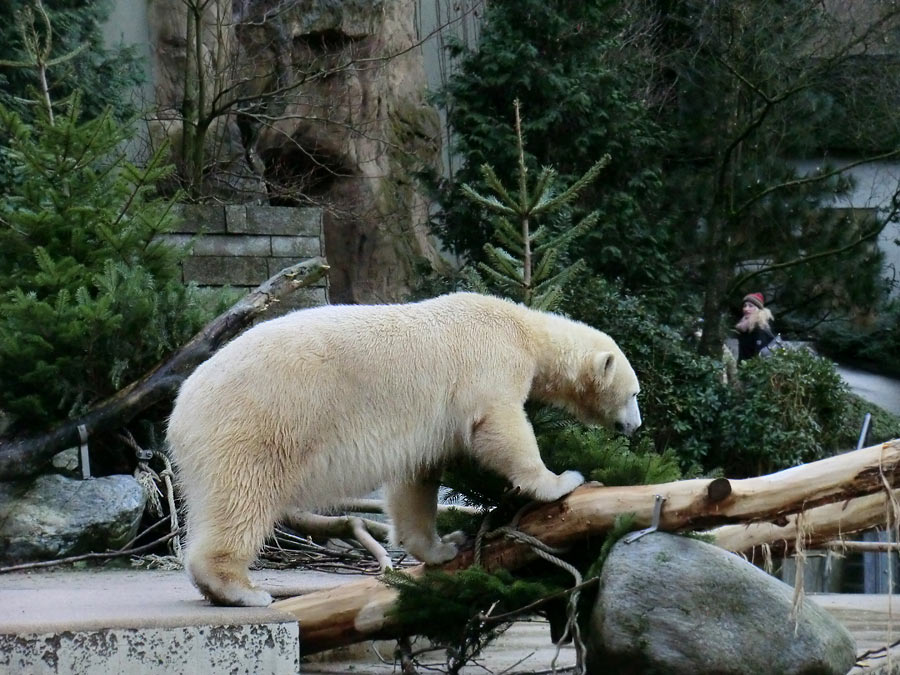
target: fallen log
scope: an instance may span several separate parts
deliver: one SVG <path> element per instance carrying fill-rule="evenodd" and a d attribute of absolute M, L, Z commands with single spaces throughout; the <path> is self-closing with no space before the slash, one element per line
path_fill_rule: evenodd
<path fill-rule="evenodd" d="M 315 257 L 282 270 L 245 296 L 225 312 L 210 322 L 186 344 L 140 379 L 132 383 L 79 418 L 63 422 L 46 432 L 30 436 L 0 439 L 0 480 L 20 478 L 38 473 L 57 452 L 79 443 L 79 426 L 84 426 L 89 436 L 101 430 L 111 430 L 121 427 L 145 409 L 175 394 L 179 386 L 190 373 L 224 344 L 239 333 L 273 304 L 297 289 L 311 285 L 323 277 L 329 268 L 324 258 Z"/>
<path fill-rule="evenodd" d="M 636 527 L 647 527 L 651 522 L 655 494 L 666 498 L 658 529 L 667 531 L 700 530 L 719 524 L 756 521 L 788 523 L 788 515 L 878 492 L 887 485 L 894 486 L 900 477 L 900 439 L 760 477 L 739 480 L 699 479 L 644 486 L 607 487 L 583 486 L 557 502 L 539 505 L 521 517 L 517 529 L 552 546 L 573 545 L 589 537 L 605 534 L 620 514 L 633 513 Z M 331 589 L 277 601 L 272 607 L 296 617 L 300 623 L 302 649 L 306 654 L 365 640 L 396 635 L 395 620 L 387 615 L 396 600 L 396 592 L 374 577 Z M 536 556 L 528 545 L 507 538 L 497 539 L 486 544 L 481 553 L 482 565 L 488 569 L 517 569 Z M 451 571 L 471 566 L 475 552 L 462 551 L 457 558 L 437 569 Z M 420 576 L 424 568 L 420 566 L 409 573 Z"/>

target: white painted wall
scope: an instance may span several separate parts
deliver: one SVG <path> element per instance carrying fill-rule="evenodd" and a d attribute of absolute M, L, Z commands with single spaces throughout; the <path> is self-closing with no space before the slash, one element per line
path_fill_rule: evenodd
<path fill-rule="evenodd" d="M 148 3 L 153 0 L 116 0 L 110 4 L 110 18 L 102 28 L 104 42 L 108 48 L 122 44 L 136 47 L 137 53 L 142 60 L 145 73 L 145 81 L 142 87 L 136 89 L 133 93 L 135 106 L 140 110 L 146 110 L 154 107 L 150 32 L 148 17 Z"/>
<path fill-rule="evenodd" d="M 856 180 L 854 190 L 847 196 L 834 199 L 833 206 L 840 208 L 865 208 L 882 209 L 889 208 L 892 195 L 900 189 L 900 162 L 873 162 L 854 167 L 847 172 Z M 896 243 L 900 238 L 900 221 L 896 220 L 887 224 L 878 239 L 879 246 L 885 255 L 885 276 L 895 280 L 894 295 L 900 295 L 900 246 Z M 801 174 L 811 173 L 824 165 L 824 161 L 809 160 L 795 163 Z M 829 163 L 836 167 L 846 166 L 851 161 L 835 162 Z"/>
<path fill-rule="evenodd" d="M 445 49 L 451 35 L 473 49 L 477 46 L 485 0 L 419 0 L 417 4 L 416 25 L 418 40 L 422 41 L 423 61 L 429 90 L 436 91 L 445 85 L 449 76 L 453 71 L 454 65 Z M 442 132 L 442 157 L 445 177 L 452 176 L 459 162 L 451 153 L 451 140 L 444 110 L 439 108 Z"/>

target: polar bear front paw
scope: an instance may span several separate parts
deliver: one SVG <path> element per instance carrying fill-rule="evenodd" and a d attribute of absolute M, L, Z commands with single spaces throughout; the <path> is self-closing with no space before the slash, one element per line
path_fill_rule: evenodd
<path fill-rule="evenodd" d="M 568 494 L 584 483 L 584 478 L 581 473 L 573 470 L 568 470 L 559 475 L 555 475 L 551 473 L 540 483 L 531 490 L 531 494 L 536 500 L 548 502 L 556 500 L 563 496 Z"/>

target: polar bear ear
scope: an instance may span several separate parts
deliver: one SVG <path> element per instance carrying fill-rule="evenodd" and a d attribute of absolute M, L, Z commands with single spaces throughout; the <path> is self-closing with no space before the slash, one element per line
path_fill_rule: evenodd
<path fill-rule="evenodd" d="M 595 381 L 602 387 L 608 387 L 613 381 L 616 368 L 616 362 L 615 355 L 611 352 L 605 351 L 595 353 L 593 357 L 593 372 Z"/>

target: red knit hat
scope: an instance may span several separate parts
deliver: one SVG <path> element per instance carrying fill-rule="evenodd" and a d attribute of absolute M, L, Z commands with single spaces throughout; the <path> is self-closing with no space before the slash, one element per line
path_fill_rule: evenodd
<path fill-rule="evenodd" d="M 762 293 L 751 293 L 744 296 L 742 303 L 750 302 L 756 306 L 761 310 L 764 306 L 764 297 Z"/>

